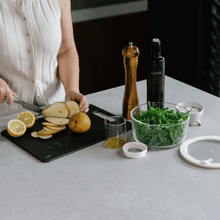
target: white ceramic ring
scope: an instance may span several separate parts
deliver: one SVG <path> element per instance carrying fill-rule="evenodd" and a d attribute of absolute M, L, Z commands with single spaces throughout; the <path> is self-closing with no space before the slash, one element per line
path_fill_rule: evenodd
<path fill-rule="evenodd" d="M 147 152 L 147 146 L 145 144 L 138 142 L 130 142 L 126 143 L 123 147 L 123 151 L 125 155 L 126 156 L 130 158 L 141 158 L 145 156 Z"/>

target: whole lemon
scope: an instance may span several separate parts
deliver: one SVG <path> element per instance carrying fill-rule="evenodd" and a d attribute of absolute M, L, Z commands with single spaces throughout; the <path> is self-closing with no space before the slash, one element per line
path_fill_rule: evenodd
<path fill-rule="evenodd" d="M 89 130 L 91 126 L 91 121 L 88 115 L 84 113 L 80 112 L 79 112 L 75 114 L 70 117 L 68 125 L 69 125 L 69 127 L 73 132 L 78 133 L 83 133 Z"/>

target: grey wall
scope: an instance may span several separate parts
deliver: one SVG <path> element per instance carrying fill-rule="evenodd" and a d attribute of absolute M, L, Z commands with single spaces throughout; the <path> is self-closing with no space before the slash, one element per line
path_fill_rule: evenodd
<path fill-rule="evenodd" d="M 73 10 L 77 10 L 91 8 L 103 6 L 117 4 L 125 3 L 129 2 L 142 1 L 147 1 L 145 0 L 71 0 L 71 9 Z"/>

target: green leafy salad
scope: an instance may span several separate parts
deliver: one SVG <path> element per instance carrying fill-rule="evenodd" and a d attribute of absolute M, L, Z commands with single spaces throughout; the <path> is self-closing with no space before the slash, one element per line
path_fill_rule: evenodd
<path fill-rule="evenodd" d="M 187 120 L 189 116 L 189 111 L 183 113 L 177 112 L 173 112 L 175 111 L 168 108 L 163 108 L 157 107 L 153 102 L 152 106 L 148 101 L 148 110 L 146 111 L 141 110 L 140 114 L 132 115 L 138 121 L 133 120 L 133 125 L 136 132 L 136 136 L 139 141 L 152 146 L 167 146 L 177 144 L 181 142 L 184 138 L 186 133 L 186 126 L 188 126 Z M 139 123 L 139 122 L 143 122 L 144 123 Z"/>

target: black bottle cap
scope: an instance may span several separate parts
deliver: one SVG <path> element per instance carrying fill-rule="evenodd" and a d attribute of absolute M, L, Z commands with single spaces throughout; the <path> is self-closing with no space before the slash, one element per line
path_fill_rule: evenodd
<path fill-rule="evenodd" d="M 161 56 L 161 42 L 158 38 L 154 38 L 151 43 L 151 57 L 156 58 L 160 56 Z"/>

